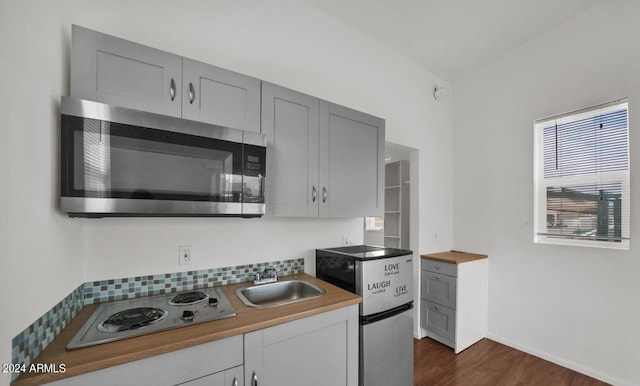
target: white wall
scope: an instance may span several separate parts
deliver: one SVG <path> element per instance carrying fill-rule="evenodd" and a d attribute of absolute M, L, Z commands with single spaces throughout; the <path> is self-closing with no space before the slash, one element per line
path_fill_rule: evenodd
<path fill-rule="evenodd" d="M 640 330 L 639 281 L 640 263 L 638 251 L 640 212 L 634 204 L 640 202 L 640 181 L 635 173 L 640 167 L 640 160 L 633 149 L 639 149 L 640 105 L 640 2 L 619 0 L 604 2 L 505 56 L 496 60 L 455 84 L 454 141 L 454 248 L 487 253 L 489 257 L 489 334 L 492 338 L 615 384 L 640 384 Z M 629 97 L 632 183 L 632 208 L 631 249 L 626 251 L 533 244 L 533 123 L 535 119 L 594 105 L 621 97 Z"/>
<path fill-rule="evenodd" d="M 213 218 L 147 218 L 113 219 L 91 220 L 85 222 L 85 239 L 86 281 L 95 280 L 230 266 L 297 258 L 305 258 L 305 271 L 315 275 L 315 248 L 338 246 L 343 244 L 343 236 L 347 236 L 355 245 L 363 242 L 363 219 L 317 219 L 273 218 L 251 219 L 231 218 L 227 219 Z M 177 266 L 179 245 L 191 245 L 192 264 L 186 267 Z"/>
<path fill-rule="evenodd" d="M 4 119 L 0 132 L 1 156 L 0 239 L 2 293 L 14 295 L 23 290 L 29 299 L 28 304 L 14 296 L 5 296 L 0 322 L 0 363 L 10 363 L 11 339 L 84 281 L 177 271 L 177 245 L 193 244 L 194 269 L 303 257 L 309 262 L 315 247 L 338 245 L 346 233 L 354 243 L 363 241 L 361 219 L 290 220 L 286 219 L 68 219 L 58 211 L 58 96 L 68 94 L 70 24 L 77 24 L 260 78 L 387 119 L 387 140 L 420 149 L 420 252 L 428 252 L 449 248 L 452 240 L 451 209 L 451 99 L 437 102 L 430 96 L 433 85 L 446 83 L 307 4 L 294 0 L 212 0 L 162 1 L 34 0 L 20 1 L 0 0 L 0 73 L 4 75 L 0 103 Z M 8 384 L 9 377 L 2 373 L 0 384 Z"/>
<path fill-rule="evenodd" d="M 3 296 L 3 305 L 0 314 L 0 364 L 11 364 L 11 339 L 75 289 L 83 280 L 83 224 L 68 220 L 56 211 L 56 202 L 59 190 L 58 163 L 58 105 L 60 97 L 68 88 L 68 44 L 63 37 L 61 23 L 56 11 L 52 12 L 25 4 L 18 7 L 4 0 L 0 1 L 0 72 L 4 86 L 0 90 L 0 113 L 2 120 L 0 127 L 0 292 Z M 0 384 L 8 384 L 9 374 L 1 373 Z"/>

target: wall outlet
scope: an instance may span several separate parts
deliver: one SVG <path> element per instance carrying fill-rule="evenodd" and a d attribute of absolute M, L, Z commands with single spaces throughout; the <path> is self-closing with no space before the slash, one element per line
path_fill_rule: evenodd
<path fill-rule="evenodd" d="M 183 246 L 179 246 L 179 250 L 178 265 L 180 266 L 191 265 L 192 262 L 191 247 L 190 245 L 185 245 Z"/>
<path fill-rule="evenodd" d="M 344 235 L 343 238 L 343 245 L 347 246 L 352 245 L 352 241 L 350 237 L 346 235 Z"/>

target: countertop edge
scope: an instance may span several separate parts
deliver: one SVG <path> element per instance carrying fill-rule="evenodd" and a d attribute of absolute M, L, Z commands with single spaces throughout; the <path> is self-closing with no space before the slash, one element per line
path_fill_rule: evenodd
<path fill-rule="evenodd" d="M 447 251 L 443 252 L 422 254 L 419 256 L 423 259 L 426 259 L 444 262 L 454 264 L 459 264 L 488 258 L 488 255 L 482 254 L 472 253 L 460 251 Z"/>
<path fill-rule="evenodd" d="M 34 359 L 33 363 L 65 365 L 66 372 L 36 373 L 24 373 L 11 383 L 12 386 L 38 385 L 95 371 L 210 342 L 270 327 L 333 310 L 361 303 L 361 297 L 307 274 L 284 276 L 283 280 L 303 279 L 324 289 L 328 292 L 322 297 L 282 306 L 265 309 L 258 309 L 245 306 L 235 294 L 237 288 L 251 285 L 251 281 L 226 285 L 221 288 L 237 312 L 236 317 L 160 332 L 100 345 L 69 351 L 65 349 L 67 343 L 91 315 L 98 305 L 86 305 L 69 324 L 39 356 Z"/>

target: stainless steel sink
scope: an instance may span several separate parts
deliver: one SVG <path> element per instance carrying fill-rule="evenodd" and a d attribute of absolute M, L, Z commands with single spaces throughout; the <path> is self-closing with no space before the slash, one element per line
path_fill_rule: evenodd
<path fill-rule="evenodd" d="M 274 307 L 306 300 L 316 298 L 325 294 L 325 290 L 305 281 L 299 280 L 291 280 L 239 288 L 236 292 L 237 296 L 241 299 L 244 304 L 250 307 L 261 308 L 265 308 Z"/>

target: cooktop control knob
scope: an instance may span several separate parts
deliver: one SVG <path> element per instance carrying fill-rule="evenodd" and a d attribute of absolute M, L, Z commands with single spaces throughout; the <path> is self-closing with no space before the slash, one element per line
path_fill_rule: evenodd
<path fill-rule="evenodd" d="M 208 300 L 210 306 L 217 306 L 219 302 L 217 298 L 212 297 L 211 296 Z"/>
<path fill-rule="evenodd" d="M 194 316 L 195 318 L 195 313 L 192 311 L 188 310 L 184 310 L 181 318 L 188 321 L 193 320 Z"/>

